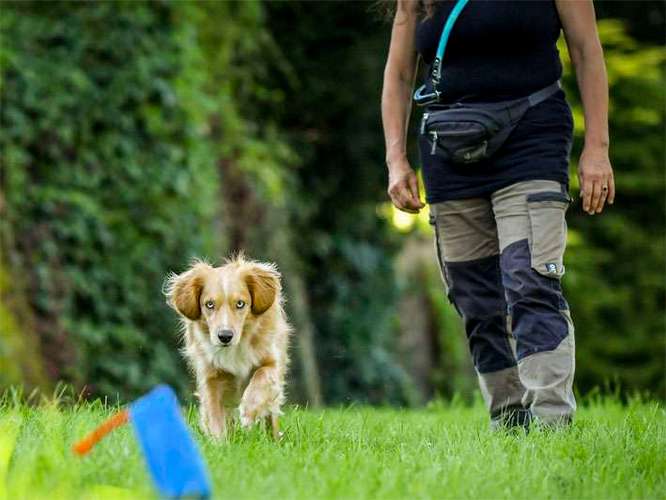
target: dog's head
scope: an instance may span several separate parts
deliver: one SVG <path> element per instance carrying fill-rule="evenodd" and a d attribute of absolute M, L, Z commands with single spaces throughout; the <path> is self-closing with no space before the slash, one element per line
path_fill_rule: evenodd
<path fill-rule="evenodd" d="M 206 263 L 197 261 L 184 273 L 171 276 L 168 280 L 166 286 L 167 303 L 185 319 L 199 323 L 202 331 L 206 334 L 211 345 L 219 348 L 234 346 L 240 342 L 244 333 L 249 325 L 273 306 L 278 299 L 281 288 L 280 275 L 275 265 L 246 260 L 241 256 L 233 259 L 221 267 L 213 267 Z"/>

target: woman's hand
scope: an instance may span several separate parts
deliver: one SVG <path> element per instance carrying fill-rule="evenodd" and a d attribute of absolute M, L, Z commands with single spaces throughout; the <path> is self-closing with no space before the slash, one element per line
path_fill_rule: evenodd
<path fill-rule="evenodd" d="M 394 205 L 401 211 L 415 214 L 426 205 L 420 200 L 418 182 L 416 174 L 410 165 L 406 158 L 389 166 L 389 178 L 388 193 Z"/>
<path fill-rule="evenodd" d="M 615 189 L 613 172 L 609 158 L 608 149 L 604 147 L 593 148 L 585 147 L 580 158 L 578 168 L 578 175 L 580 186 L 580 196 L 583 201 L 583 210 L 591 215 L 597 213 L 601 213 L 606 202 L 610 205 L 614 203 L 615 193 Z"/>
<path fill-rule="evenodd" d="M 615 188 L 612 169 L 608 154 L 609 141 L 608 122 L 608 83 L 603 55 L 603 51 L 596 27 L 596 17 L 592 0 L 587 0 L 574 2 L 567 0 L 556 0 L 556 4 L 563 29 L 570 57 L 574 68 L 583 106 L 585 125 L 585 145 L 579 161 L 578 172 L 584 211 L 591 215 L 602 212 L 606 200 L 610 205 L 614 202 Z"/>

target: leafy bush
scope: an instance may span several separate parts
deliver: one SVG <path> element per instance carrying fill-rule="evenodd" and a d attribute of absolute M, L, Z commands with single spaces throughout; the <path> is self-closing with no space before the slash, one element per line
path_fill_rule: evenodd
<path fill-rule="evenodd" d="M 6 202 L 5 232 L 12 247 L 5 249 L 17 265 L 11 271 L 26 273 L 42 354 L 48 365 L 50 376 L 86 384 L 94 393 L 132 395 L 161 380 L 183 387 L 182 366 L 177 352 L 174 320 L 166 312 L 160 286 L 167 270 L 180 268 L 188 259 L 211 248 L 211 232 L 205 230 L 215 212 L 216 168 L 210 160 L 191 154 L 186 111 L 173 85 L 182 64 L 169 5 L 104 3 L 92 4 L 13 4 L 3 12 L 2 164 Z"/>

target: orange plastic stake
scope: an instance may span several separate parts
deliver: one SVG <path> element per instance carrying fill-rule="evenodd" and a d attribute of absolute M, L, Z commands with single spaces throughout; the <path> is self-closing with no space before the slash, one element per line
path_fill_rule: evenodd
<path fill-rule="evenodd" d="M 107 420 L 85 437 L 73 446 L 73 452 L 81 456 L 87 454 L 92 448 L 96 444 L 109 433 L 116 428 L 128 422 L 129 420 L 129 414 L 128 410 L 122 410 Z"/>

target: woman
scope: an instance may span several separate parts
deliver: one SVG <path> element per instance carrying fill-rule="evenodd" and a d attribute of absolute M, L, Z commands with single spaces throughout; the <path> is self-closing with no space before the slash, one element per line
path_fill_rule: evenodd
<path fill-rule="evenodd" d="M 572 116 L 563 91 L 551 85 L 560 78 L 562 69 L 555 43 L 563 30 L 584 104 L 585 142 L 578 168 L 583 210 L 591 215 L 601 213 L 606 203 L 612 204 L 616 192 L 608 154 L 609 140 L 607 121 L 608 90 L 606 73 L 591 0 L 493 1 L 472 0 L 465 6 L 452 29 L 443 60 L 440 104 L 456 102 L 495 102 L 521 98 L 547 87 L 555 89 L 551 96 L 527 110 L 500 149 L 489 158 L 473 164 L 454 164 L 424 133 L 419 136 L 423 175 L 432 223 L 435 227 L 437 256 L 450 299 L 463 319 L 471 353 L 493 426 L 527 425 L 532 418 L 548 426 L 569 423 L 576 409 L 572 387 L 574 371 L 574 332 L 569 309 L 560 286 L 566 237 L 565 212 L 568 206 L 568 164 L 572 135 Z M 396 208 L 413 214 L 423 208 L 416 176 L 406 157 L 406 135 L 418 56 L 431 65 L 445 22 L 456 2 L 398 0 L 384 78 L 382 110 L 389 174 L 389 195 Z"/>

